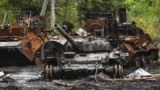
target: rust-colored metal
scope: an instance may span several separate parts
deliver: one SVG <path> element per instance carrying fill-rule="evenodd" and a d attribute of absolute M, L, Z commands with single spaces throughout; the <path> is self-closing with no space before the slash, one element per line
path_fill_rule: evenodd
<path fill-rule="evenodd" d="M 105 12 L 107 13 L 102 14 L 102 12 L 96 12 L 96 15 L 98 16 L 92 16 L 92 18 L 88 18 L 86 23 L 85 28 L 88 33 L 95 33 L 96 29 L 102 30 L 100 31 L 103 32 L 104 36 L 104 38 L 106 38 L 110 39 L 110 37 L 112 38 L 111 41 L 112 46 L 121 48 L 122 50 L 128 52 L 129 54 L 126 61 L 127 64 L 124 66 L 135 66 L 140 67 L 145 66 L 145 65 L 158 60 L 158 51 L 157 47 L 153 44 L 153 41 L 150 36 L 146 33 L 140 28 L 136 26 L 136 22 L 130 22 L 132 23 L 127 22 L 126 17 L 126 10 L 125 8 L 121 8 L 117 10 L 116 10 L 111 13 Z M 112 39 L 114 38 L 118 38 L 117 40 Z M 116 42 L 117 46 L 114 46 Z"/>
<path fill-rule="evenodd" d="M 87 22 L 85 28 L 87 31 L 88 32 L 93 33 L 95 29 L 103 29 L 104 25 L 104 21 L 103 20 L 105 19 L 101 18 L 96 18 L 98 19 L 87 19 Z"/>
<path fill-rule="evenodd" d="M 23 65 L 34 64 L 35 62 L 35 60 L 39 60 L 41 59 L 36 59 L 40 57 L 36 56 L 39 51 L 38 51 L 41 46 L 44 42 L 48 41 L 48 37 L 46 35 L 45 30 L 46 32 L 45 26 L 44 17 L 41 16 L 37 17 L 33 17 L 31 16 L 31 12 L 28 12 L 29 14 L 28 18 L 25 13 L 27 12 L 14 12 L 14 14 L 17 14 L 15 21 L 11 23 L 7 22 L 5 22 L 7 18 L 4 18 L 4 23 L 1 25 L 0 30 L 0 56 L 1 60 L 0 61 L 4 63 L 1 63 L 0 66 L 9 65 Z M 6 13 L 6 15 L 9 15 L 9 13 Z M 39 62 L 40 65 L 40 60 Z M 23 15 L 25 16 L 22 16 Z"/>

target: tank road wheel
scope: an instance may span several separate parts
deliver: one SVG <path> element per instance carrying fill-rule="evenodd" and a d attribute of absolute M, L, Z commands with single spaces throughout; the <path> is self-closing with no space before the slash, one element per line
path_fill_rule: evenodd
<path fill-rule="evenodd" d="M 118 65 L 118 78 L 123 78 L 123 67 L 120 65 Z"/>
<path fill-rule="evenodd" d="M 44 72 L 44 78 L 47 79 L 53 79 L 53 66 L 51 65 L 45 65 Z"/>
<path fill-rule="evenodd" d="M 50 79 L 53 79 L 53 67 L 54 66 L 50 65 L 49 73 L 50 77 Z"/>
<path fill-rule="evenodd" d="M 140 59 L 138 57 L 135 61 L 135 66 L 137 67 L 141 67 Z"/>
<path fill-rule="evenodd" d="M 49 78 L 49 65 L 45 65 L 44 70 L 44 78 L 47 79 Z"/>
<path fill-rule="evenodd" d="M 147 64 L 146 60 L 143 56 L 141 59 L 141 63 L 142 67 L 145 67 Z"/>
<path fill-rule="evenodd" d="M 148 56 L 146 62 L 148 64 L 150 64 L 152 61 L 152 57 Z"/>
<path fill-rule="evenodd" d="M 118 74 L 117 70 L 118 72 L 117 68 L 117 65 L 114 65 L 114 67 L 113 71 L 114 69 L 113 74 L 113 78 L 116 78 Z"/>
<path fill-rule="evenodd" d="M 114 65 L 114 67 L 113 78 L 123 78 L 123 67 L 120 65 Z"/>
<path fill-rule="evenodd" d="M 140 57 L 136 59 L 135 62 L 135 66 L 138 67 L 142 67 L 146 66 L 146 62 L 145 58 L 142 57 L 141 59 Z"/>

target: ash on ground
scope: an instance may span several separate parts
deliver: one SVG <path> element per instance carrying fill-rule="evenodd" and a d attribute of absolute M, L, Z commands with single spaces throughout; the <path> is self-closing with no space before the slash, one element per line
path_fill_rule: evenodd
<path fill-rule="evenodd" d="M 93 75 L 81 78 L 75 79 L 71 79 L 73 80 L 68 79 L 62 80 L 63 79 L 48 80 L 44 80 L 43 77 L 42 73 L 43 69 L 43 66 L 36 66 L 36 65 L 21 67 L 16 66 L 2 67 L 0 69 L 0 90 L 159 90 L 160 88 L 160 82 L 159 78 L 160 74 L 153 72 L 156 70 L 154 69 L 160 68 L 160 66 L 159 64 L 155 64 L 155 65 L 148 66 L 147 68 L 139 68 L 125 69 L 124 72 L 125 77 L 122 79 L 112 79 L 110 78 L 106 75 L 99 73 L 96 77 Z"/>

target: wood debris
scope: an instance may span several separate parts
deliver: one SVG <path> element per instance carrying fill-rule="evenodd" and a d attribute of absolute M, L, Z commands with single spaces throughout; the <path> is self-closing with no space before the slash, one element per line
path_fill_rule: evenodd
<path fill-rule="evenodd" d="M 64 81 L 60 80 L 56 80 L 53 82 L 57 85 L 60 85 L 70 87 L 76 86 L 72 83 L 71 83 Z"/>

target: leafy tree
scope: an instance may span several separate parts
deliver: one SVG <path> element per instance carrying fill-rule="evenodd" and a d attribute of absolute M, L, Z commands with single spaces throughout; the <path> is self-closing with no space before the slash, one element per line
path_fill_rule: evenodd
<path fill-rule="evenodd" d="M 128 21 L 135 21 L 139 27 L 143 29 L 147 32 L 154 38 L 160 38 L 160 36 L 158 35 L 160 32 L 160 10 L 159 6 L 160 4 L 160 0 L 56 0 L 56 5 L 55 9 L 56 17 L 56 22 L 60 24 L 65 20 L 65 21 L 69 21 L 72 23 L 74 23 L 75 27 L 83 27 L 85 24 L 87 13 L 93 11 L 102 11 L 104 12 L 109 10 L 113 10 L 119 7 L 127 7 L 128 11 L 127 10 Z M 0 18 L 1 22 L 0 23 L 2 23 L 4 14 L 7 11 L 18 11 L 29 10 L 33 11 L 34 16 L 35 15 L 39 15 L 42 7 L 43 1 L 44 0 L 1 0 L 0 3 L 0 11 L 1 9 Z M 50 3 L 47 8 L 46 15 L 45 15 L 47 23 L 47 26 L 50 26 L 50 18 L 51 14 L 50 12 L 51 8 Z"/>
<path fill-rule="evenodd" d="M 85 22 L 87 18 L 88 13 L 91 12 L 106 12 L 112 10 L 113 10 L 119 7 L 124 6 L 124 4 L 123 0 L 81 0 L 81 2 L 78 2 L 78 8 L 77 6 L 78 12 L 79 18 L 78 16 L 81 27 L 82 26 L 86 23 L 81 23 L 84 22 Z"/>
<path fill-rule="evenodd" d="M 61 23 L 64 21 L 71 21 L 69 22 L 74 23 L 74 25 L 78 27 L 77 21 L 78 23 L 77 19 L 78 17 L 77 13 L 78 15 L 77 11 L 76 7 L 77 9 L 77 2 L 76 2 L 72 0 L 60 0 L 58 1 L 57 1 L 55 9 L 56 15 L 56 19 L 57 23 L 63 24 Z"/>
<path fill-rule="evenodd" d="M 145 30 L 147 32 L 154 38 L 160 38 L 160 36 L 157 35 L 157 33 L 160 33 L 159 31 L 160 27 L 160 10 L 159 6 L 160 2 L 159 0 L 153 0 L 155 1 L 151 0 L 125 0 L 125 4 L 127 4 L 129 6 L 130 10 L 131 11 L 128 11 L 129 20 L 133 20 L 137 22 L 138 26 Z"/>

